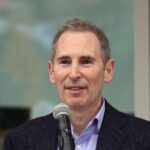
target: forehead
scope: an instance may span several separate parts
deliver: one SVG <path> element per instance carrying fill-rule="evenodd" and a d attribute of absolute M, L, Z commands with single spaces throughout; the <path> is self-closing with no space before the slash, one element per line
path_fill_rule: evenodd
<path fill-rule="evenodd" d="M 55 57 L 62 55 L 68 55 L 70 54 L 75 55 L 79 54 L 77 55 L 96 55 L 100 54 L 100 44 L 95 34 L 91 32 L 87 31 L 89 32 L 71 31 L 66 31 L 68 32 L 64 32 L 60 37 L 57 43 Z"/>

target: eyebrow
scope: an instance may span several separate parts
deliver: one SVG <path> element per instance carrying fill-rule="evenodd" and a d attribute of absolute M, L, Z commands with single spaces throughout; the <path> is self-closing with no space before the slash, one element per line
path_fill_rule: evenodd
<path fill-rule="evenodd" d="M 95 58 L 89 55 L 83 55 L 82 57 L 81 55 L 79 59 L 86 59 L 93 60 L 94 62 Z M 56 57 L 56 61 L 66 60 L 67 59 L 72 59 L 68 56 L 61 56 L 57 58 Z"/>
<path fill-rule="evenodd" d="M 66 59 L 70 59 L 70 57 L 68 56 L 61 56 L 57 58 L 56 61 L 65 60 Z"/>
<path fill-rule="evenodd" d="M 82 58 L 91 59 L 95 59 L 91 56 L 87 55 L 83 56 L 80 57 Z"/>

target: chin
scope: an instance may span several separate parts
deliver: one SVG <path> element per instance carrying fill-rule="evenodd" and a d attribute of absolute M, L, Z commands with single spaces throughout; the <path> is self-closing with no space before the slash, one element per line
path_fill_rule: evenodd
<path fill-rule="evenodd" d="M 84 103 L 83 99 L 79 99 L 75 98 L 74 99 L 70 99 L 64 103 L 66 103 L 66 104 L 73 108 L 77 108 L 85 106 L 84 105 L 83 101 Z"/>

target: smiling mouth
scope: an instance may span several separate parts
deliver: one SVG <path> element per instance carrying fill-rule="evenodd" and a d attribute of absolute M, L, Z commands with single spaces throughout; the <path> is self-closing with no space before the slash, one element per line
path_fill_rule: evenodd
<path fill-rule="evenodd" d="M 68 90 L 73 91 L 80 91 L 86 89 L 86 87 L 76 86 L 73 86 L 69 87 L 64 87 Z"/>

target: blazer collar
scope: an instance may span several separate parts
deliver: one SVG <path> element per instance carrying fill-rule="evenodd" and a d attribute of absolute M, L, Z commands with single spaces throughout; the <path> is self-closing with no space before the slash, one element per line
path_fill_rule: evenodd
<path fill-rule="evenodd" d="M 124 141 L 127 136 L 126 137 L 125 127 L 127 124 L 128 123 L 129 119 L 128 115 L 126 115 L 118 111 L 114 108 L 106 101 L 104 118 L 103 119 L 102 125 L 100 129 L 100 131 L 96 148 L 96 150 L 120 150 L 120 146 L 122 145 Z"/>

